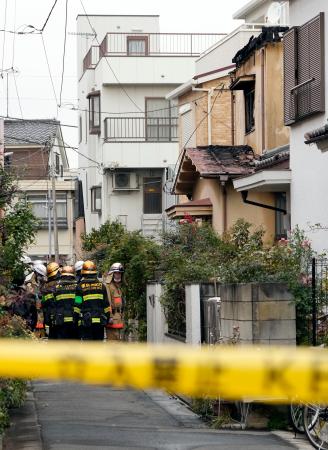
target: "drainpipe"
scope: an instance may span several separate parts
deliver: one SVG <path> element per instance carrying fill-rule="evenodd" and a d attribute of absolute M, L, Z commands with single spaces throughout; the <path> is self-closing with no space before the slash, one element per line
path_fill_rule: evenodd
<path fill-rule="evenodd" d="M 202 88 L 198 88 L 192 87 L 192 91 L 196 91 L 207 92 L 208 96 L 207 101 L 208 99 L 207 110 L 207 114 L 208 128 L 207 133 L 208 131 L 208 144 L 209 146 L 212 145 L 212 138 L 211 140 L 212 134 L 212 128 L 211 109 L 212 104 L 211 106 L 212 101 L 211 100 L 213 95 L 214 89 L 215 88 L 208 88 L 210 89 Z"/>
<path fill-rule="evenodd" d="M 234 136 L 235 131 L 234 122 L 235 118 L 234 117 L 234 104 L 235 100 L 234 97 L 234 93 L 235 92 L 231 91 L 231 145 L 234 146 L 235 139 Z"/>
<path fill-rule="evenodd" d="M 265 129 L 266 131 L 265 124 L 265 71 L 265 67 L 264 63 L 265 59 L 265 50 L 263 47 L 261 50 L 261 113 L 262 131 L 261 130 L 262 137 L 261 135 L 262 144 L 261 142 L 262 149 L 261 153 L 263 154 L 263 152 L 265 148 Z"/>
<path fill-rule="evenodd" d="M 228 175 L 221 175 L 220 177 L 220 181 L 223 199 L 222 206 L 223 226 L 223 232 L 226 232 L 227 230 L 227 193 L 226 184 L 228 180 Z"/>

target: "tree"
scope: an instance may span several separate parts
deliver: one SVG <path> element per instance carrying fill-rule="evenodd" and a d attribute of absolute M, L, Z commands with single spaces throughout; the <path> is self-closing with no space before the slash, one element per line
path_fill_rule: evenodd
<path fill-rule="evenodd" d="M 4 285 L 8 285 L 22 274 L 24 268 L 21 262 L 21 258 L 26 247 L 34 241 L 38 223 L 38 219 L 32 214 L 31 206 L 21 199 L 14 202 L 18 192 L 17 178 L 12 171 L 0 167 L 0 208 L 2 212 L 0 215 L 0 284 Z"/>

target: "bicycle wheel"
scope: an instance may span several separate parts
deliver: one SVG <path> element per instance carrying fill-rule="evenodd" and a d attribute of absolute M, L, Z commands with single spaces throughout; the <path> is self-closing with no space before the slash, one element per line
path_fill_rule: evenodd
<path fill-rule="evenodd" d="M 318 405 L 313 405 L 309 404 L 309 405 L 304 406 L 303 415 L 303 423 L 305 432 L 309 440 L 314 447 L 321 450 L 328 450 L 328 409 L 326 406 Z"/>
<path fill-rule="evenodd" d="M 291 404 L 289 407 L 289 416 L 291 424 L 295 432 L 302 433 L 304 433 L 303 417 L 303 413 L 304 405 L 298 404 Z"/>

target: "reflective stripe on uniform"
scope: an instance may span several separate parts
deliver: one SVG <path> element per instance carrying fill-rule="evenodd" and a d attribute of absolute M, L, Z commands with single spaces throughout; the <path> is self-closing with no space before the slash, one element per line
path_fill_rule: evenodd
<path fill-rule="evenodd" d="M 84 301 L 93 300 L 103 300 L 103 294 L 86 294 L 88 295 L 84 295 L 83 298 Z"/>
<path fill-rule="evenodd" d="M 76 313 L 80 314 L 81 310 L 80 308 L 75 306 L 74 309 L 74 313 Z"/>
<path fill-rule="evenodd" d="M 64 317 L 64 322 L 73 322 L 73 317 Z"/>
<path fill-rule="evenodd" d="M 44 295 L 44 301 L 51 299 L 53 296 L 53 295 L 54 294 L 50 293 L 46 295 Z"/>
<path fill-rule="evenodd" d="M 75 294 L 73 293 L 69 294 L 69 293 L 65 294 L 60 294 L 55 296 L 55 300 L 62 300 L 71 299 L 75 299 Z"/>
<path fill-rule="evenodd" d="M 108 308 L 107 306 L 104 310 L 105 314 L 106 313 L 110 312 L 111 308 L 110 305 Z"/>
<path fill-rule="evenodd" d="M 100 318 L 92 318 L 92 323 L 100 323 Z"/>
<path fill-rule="evenodd" d="M 82 304 L 82 297 L 80 296 L 75 296 L 75 303 L 78 304 Z"/>
<path fill-rule="evenodd" d="M 116 324 L 110 324 L 109 323 L 108 328 L 116 329 L 120 329 L 124 328 L 124 327 L 123 323 L 118 323 Z"/>

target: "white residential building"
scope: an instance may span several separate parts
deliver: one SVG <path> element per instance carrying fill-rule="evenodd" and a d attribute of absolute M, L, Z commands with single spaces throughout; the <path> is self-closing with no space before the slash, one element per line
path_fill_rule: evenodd
<path fill-rule="evenodd" d="M 155 234 L 164 227 L 163 212 L 174 200 L 169 194 L 168 183 L 179 153 L 177 129 L 177 112 L 173 102 L 166 99 L 166 94 L 193 75 L 195 59 L 206 49 L 223 37 L 219 34 L 161 34 L 159 30 L 159 16 L 86 16 L 82 15 L 77 17 L 78 47 L 78 69 L 79 77 L 78 90 L 80 117 L 80 138 L 79 151 L 88 158 L 79 156 L 79 168 L 87 167 L 81 173 L 83 188 L 87 233 L 92 227 L 97 228 L 107 220 L 118 220 L 129 230 L 142 230 L 145 235 Z M 97 37 L 89 36 L 93 29 Z"/>
<path fill-rule="evenodd" d="M 290 126 L 290 160 L 292 172 L 291 193 L 291 214 L 292 228 L 297 225 L 304 230 L 311 239 L 316 250 L 321 251 L 328 249 L 328 209 L 327 204 L 328 182 L 328 154 L 319 150 L 327 150 L 328 146 L 327 120 L 328 102 L 327 88 L 328 80 L 328 73 L 326 66 L 328 59 L 328 4 L 326 0 L 290 0 L 289 5 L 291 29 L 285 34 L 284 41 L 285 61 L 284 65 L 285 81 L 284 85 L 285 95 L 285 123 Z M 320 224 L 319 229 L 313 229 L 314 224 Z"/>

